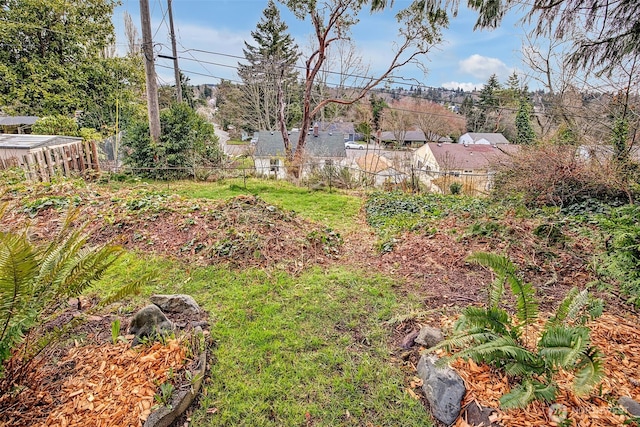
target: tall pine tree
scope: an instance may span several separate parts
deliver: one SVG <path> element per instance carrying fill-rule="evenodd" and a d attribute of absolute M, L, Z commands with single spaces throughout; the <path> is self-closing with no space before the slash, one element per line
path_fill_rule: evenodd
<path fill-rule="evenodd" d="M 245 123 L 250 130 L 275 130 L 279 128 L 278 115 L 283 115 L 284 122 L 289 126 L 287 106 L 296 104 L 285 99 L 286 93 L 295 93 L 295 90 L 285 90 L 290 86 L 295 84 L 297 76 L 295 65 L 299 57 L 298 47 L 291 36 L 287 33 L 288 27 L 282 20 L 279 12 L 273 0 L 270 0 L 259 23 L 251 34 L 255 45 L 245 42 L 244 54 L 247 64 L 239 64 L 238 73 L 244 84 L 241 102 L 246 112 Z"/>

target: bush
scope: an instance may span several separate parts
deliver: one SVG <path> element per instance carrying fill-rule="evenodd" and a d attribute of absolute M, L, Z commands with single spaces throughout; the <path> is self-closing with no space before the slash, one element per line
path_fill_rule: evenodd
<path fill-rule="evenodd" d="M 600 256 L 597 270 L 604 278 L 611 279 L 616 282 L 622 294 L 628 298 L 628 302 L 640 308 L 640 207 L 633 205 L 629 205 L 609 210 L 608 214 L 598 216 L 598 222 L 604 235 L 605 245 L 605 253 Z"/>
<path fill-rule="evenodd" d="M 610 203 L 633 200 L 634 195 L 629 186 L 629 178 L 619 170 L 615 163 L 601 153 L 589 153 L 590 161 L 580 156 L 575 146 L 567 145 L 542 145 L 533 147 L 521 147 L 518 153 L 512 155 L 501 164 L 496 165 L 498 172 L 496 176 L 493 192 L 494 196 L 502 197 L 516 194 L 521 195 L 528 206 L 550 206 L 565 207 L 581 203 L 588 199 L 592 199 Z"/>
<path fill-rule="evenodd" d="M 585 321 L 602 313 L 602 302 L 590 298 L 586 290 L 572 289 L 557 309 L 555 315 L 546 321 L 538 340 L 533 339 L 528 329 L 534 324 L 539 323 L 538 306 L 531 284 L 522 282 L 518 276 L 514 265 L 504 256 L 479 252 L 469 256 L 466 260 L 492 269 L 496 278 L 489 288 L 487 308 L 471 306 L 465 309 L 455 326 L 453 336 L 430 350 L 455 347 L 462 349 L 448 357 L 441 359 L 440 364 L 459 358 L 469 358 L 478 363 L 487 363 L 513 377 L 521 382 L 499 400 L 503 408 L 523 407 L 535 400 L 554 401 L 558 388 L 554 377 L 560 369 L 574 374 L 572 389 L 579 394 L 586 394 L 601 379 L 602 371 L 599 350 L 590 344 L 590 329 L 584 325 Z M 516 302 L 514 319 L 504 307 L 504 293 L 507 285 Z"/>
<path fill-rule="evenodd" d="M 175 103 L 168 109 L 162 111 L 160 117 L 162 132 L 158 145 L 152 144 L 147 123 L 139 122 L 132 125 L 124 132 L 123 143 L 126 153 L 125 164 L 133 168 L 134 172 L 142 176 L 155 178 L 170 179 L 184 178 L 190 176 L 196 176 L 200 169 L 219 165 L 223 156 L 212 124 L 207 121 L 184 103 Z"/>

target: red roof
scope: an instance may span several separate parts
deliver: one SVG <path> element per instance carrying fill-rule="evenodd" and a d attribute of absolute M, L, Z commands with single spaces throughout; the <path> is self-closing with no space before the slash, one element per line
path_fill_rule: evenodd
<path fill-rule="evenodd" d="M 489 169 L 491 163 L 510 153 L 515 153 L 519 147 L 512 144 L 503 144 L 496 146 L 481 144 L 472 144 L 466 145 L 454 143 L 429 143 L 428 145 L 441 169 L 472 170 L 484 170 Z"/>

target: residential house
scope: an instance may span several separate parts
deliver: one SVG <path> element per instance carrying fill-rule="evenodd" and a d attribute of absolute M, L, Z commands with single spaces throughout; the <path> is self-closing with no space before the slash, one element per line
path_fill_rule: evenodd
<path fill-rule="evenodd" d="M 491 188 L 494 171 L 493 165 L 503 157 L 516 152 L 520 146 L 509 144 L 492 145 L 482 144 L 476 144 L 428 143 L 413 152 L 413 166 L 419 176 L 420 181 L 426 185 L 431 191 L 441 193 L 448 193 L 451 185 L 455 182 L 462 185 L 463 191 L 467 194 L 484 194 Z"/>
<path fill-rule="evenodd" d="M 367 154 L 356 158 L 355 162 L 360 172 L 361 181 L 366 182 L 371 182 L 374 186 L 379 187 L 383 186 L 386 184 L 400 184 L 408 178 L 406 174 L 395 168 L 390 160 L 383 156 L 372 153 Z"/>
<path fill-rule="evenodd" d="M 428 142 L 452 143 L 451 138 L 442 136 L 431 132 L 427 135 L 421 130 L 409 130 L 404 133 L 403 138 L 402 145 L 416 147 L 421 146 Z M 379 141 L 385 145 L 394 144 L 400 144 L 397 140 L 396 133 L 389 131 L 379 132 Z"/>
<path fill-rule="evenodd" d="M 320 132 L 315 125 L 313 130 L 308 132 L 306 139 L 305 152 L 305 162 L 302 172 L 303 176 L 315 167 L 336 166 L 344 166 L 346 159 L 346 154 L 343 135 L 330 132 Z M 286 156 L 282 134 L 276 131 L 259 131 L 255 145 L 254 160 L 257 173 L 282 178 L 286 177 L 285 160 Z M 289 136 L 292 145 L 295 149 L 299 136 L 299 131 L 290 131 Z"/>
<path fill-rule="evenodd" d="M 509 141 L 500 133 L 474 133 L 470 132 L 464 134 L 460 137 L 458 142 L 461 144 L 468 144 L 466 145 L 475 144 L 494 145 L 505 144 L 509 144 Z"/>
<path fill-rule="evenodd" d="M 336 122 L 324 122 L 320 121 L 316 123 L 320 132 L 324 132 L 336 134 L 342 134 L 345 142 L 350 141 L 357 141 L 363 137 L 355 132 L 354 122 L 344 122 L 340 121 Z"/>

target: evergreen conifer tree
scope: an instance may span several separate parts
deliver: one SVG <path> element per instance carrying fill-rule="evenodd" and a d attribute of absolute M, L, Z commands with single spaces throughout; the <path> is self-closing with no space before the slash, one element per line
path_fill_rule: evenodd
<path fill-rule="evenodd" d="M 288 27 L 282 20 L 279 12 L 273 0 L 269 0 L 267 7 L 263 10 L 263 15 L 255 30 L 251 33 L 256 45 L 245 42 L 244 54 L 247 64 L 239 64 L 238 73 L 244 84 L 244 89 L 241 101 L 247 114 L 246 125 L 254 130 L 275 130 L 279 126 L 277 117 L 280 108 L 285 108 L 283 104 L 291 104 L 282 99 L 278 101 L 278 92 L 284 93 L 284 87 L 295 83 L 297 75 L 295 64 L 299 57 L 298 47 L 295 43 L 291 35 L 287 33 Z M 285 91 L 290 94 L 296 91 Z"/>

